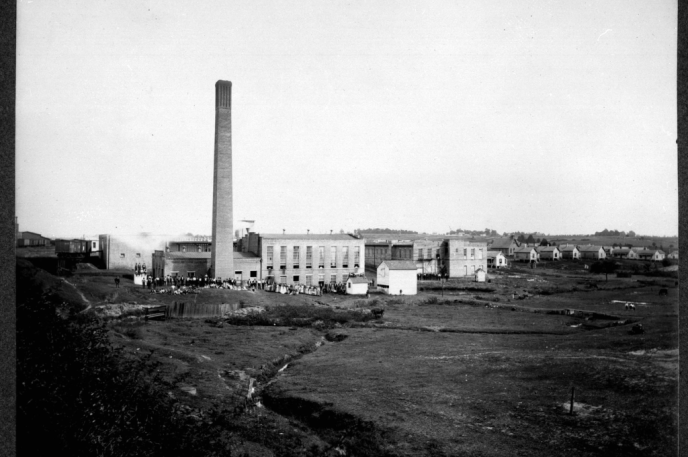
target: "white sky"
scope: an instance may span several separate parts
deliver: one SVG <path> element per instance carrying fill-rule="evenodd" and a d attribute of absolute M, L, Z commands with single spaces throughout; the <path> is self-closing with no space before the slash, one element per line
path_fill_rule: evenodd
<path fill-rule="evenodd" d="M 211 233 L 214 130 L 214 83 L 221 78 L 233 82 L 234 219 L 255 219 L 258 231 L 299 233 L 374 227 L 443 232 L 450 228 L 538 231 L 549 233 L 591 233 L 605 228 L 659 235 L 678 234 L 676 79 L 677 1 L 367 1 L 58 1 L 31 1 L 18 3 L 17 71 L 16 210 L 21 229 L 54 236 L 147 231 L 157 233 Z"/>

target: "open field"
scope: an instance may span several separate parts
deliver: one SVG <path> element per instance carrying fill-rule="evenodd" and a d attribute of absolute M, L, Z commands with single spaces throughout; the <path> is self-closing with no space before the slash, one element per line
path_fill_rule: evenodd
<path fill-rule="evenodd" d="M 98 310 L 105 304 L 170 304 L 176 301 L 238 304 L 242 307 L 291 305 L 326 306 L 341 314 L 350 309 L 378 307 L 385 310 L 382 319 L 362 322 L 347 321 L 330 328 L 307 323 L 297 326 L 228 325 L 223 319 L 172 319 L 162 322 L 120 319 L 107 322 L 113 341 L 123 346 L 127 354 L 149 354 L 160 363 L 160 372 L 172 387 L 169 393 L 200 415 L 214 403 L 237 404 L 245 397 L 252 377 L 257 388 L 254 398 L 261 405 L 244 414 L 239 431 L 248 455 L 306 455 L 306 449 L 320 449 L 313 455 L 337 455 L 336 446 L 352 455 L 429 456 L 676 455 L 677 328 L 678 290 L 672 278 L 606 278 L 579 270 L 515 267 L 490 275 L 490 283 L 450 281 L 442 293 L 441 284 L 428 281 L 418 285 L 426 290 L 413 297 L 390 297 L 374 293 L 369 300 L 339 295 L 316 296 L 204 289 L 197 295 L 154 295 L 124 278 L 118 290 L 109 275 L 75 275 L 64 281 L 23 264 L 21 270 L 30 271 L 36 288 L 48 288 L 64 299 Z M 643 324 L 645 334 L 628 334 L 634 323 Z M 572 387 L 575 391 L 574 414 L 567 414 Z M 668 288 L 668 296 L 658 296 L 658 284 Z M 635 302 L 635 311 L 625 310 L 624 301 Z M 565 309 L 580 311 L 567 316 Z"/>

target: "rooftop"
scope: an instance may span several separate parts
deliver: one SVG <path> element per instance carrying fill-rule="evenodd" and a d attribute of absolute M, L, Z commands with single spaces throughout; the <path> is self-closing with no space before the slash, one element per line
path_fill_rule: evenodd
<path fill-rule="evenodd" d="M 391 270 L 417 270 L 416 264 L 412 261 L 406 260 L 386 260 L 381 263 L 388 265 L 386 266 Z"/>

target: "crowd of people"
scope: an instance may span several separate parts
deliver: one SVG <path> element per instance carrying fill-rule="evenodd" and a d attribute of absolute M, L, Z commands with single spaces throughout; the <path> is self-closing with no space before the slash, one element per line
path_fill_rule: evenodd
<path fill-rule="evenodd" d="M 146 264 L 136 264 L 134 270 L 137 275 L 145 275 L 142 279 L 142 288 L 151 290 L 151 293 L 180 295 L 185 294 L 198 294 L 200 289 L 206 288 L 253 291 L 260 290 L 284 294 L 295 295 L 303 294 L 321 296 L 325 293 L 346 294 L 346 282 L 321 283 L 317 285 L 293 284 L 289 285 L 277 283 L 271 278 L 267 280 L 253 278 L 246 280 L 211 278 L 207 276 L 197 277 L 185 277 L 177 275 L 167 275 L 163 277 L 155 277 L 146 274 Z"/>

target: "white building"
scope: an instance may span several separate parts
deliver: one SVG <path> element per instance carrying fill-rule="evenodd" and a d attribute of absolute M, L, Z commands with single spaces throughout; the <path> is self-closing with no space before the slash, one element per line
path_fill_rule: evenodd
<path fill-rule="evenodd" d="M 481 268 L 477 270 L 475 276 L 475 281 L 478 282 L 485 282 L 486 280 L 486 272 Z"/>
<path fill-rule="evenodd" d="M 501 268 L 507 266 L 507 261 L 505 255 L 500 251 L 487 251 L 487 264 L 488 268 Z"/>
<path fill-rule="evenodd" d="M 346 282 L 346 293 L 350 295 L 365 295 L 368 291 L 368 279 L 364 276 L 350 276 Z"/>
<path fill-rule="evenodd" d="M 417 268 L 414 262 L 409 260 L 385 260 L 377 267 L 377 283 L 379 288 L 389 295 L 417 295 Z"/>
<path fill-rule="evenodd" d="M 536 250 L 532 247 L 525 246 L 521 246 L 521 247 L 515 250 L 513 255 L 515 261 L 526 262 L 536 262 L 538 259 L 538 255 Z"/>

